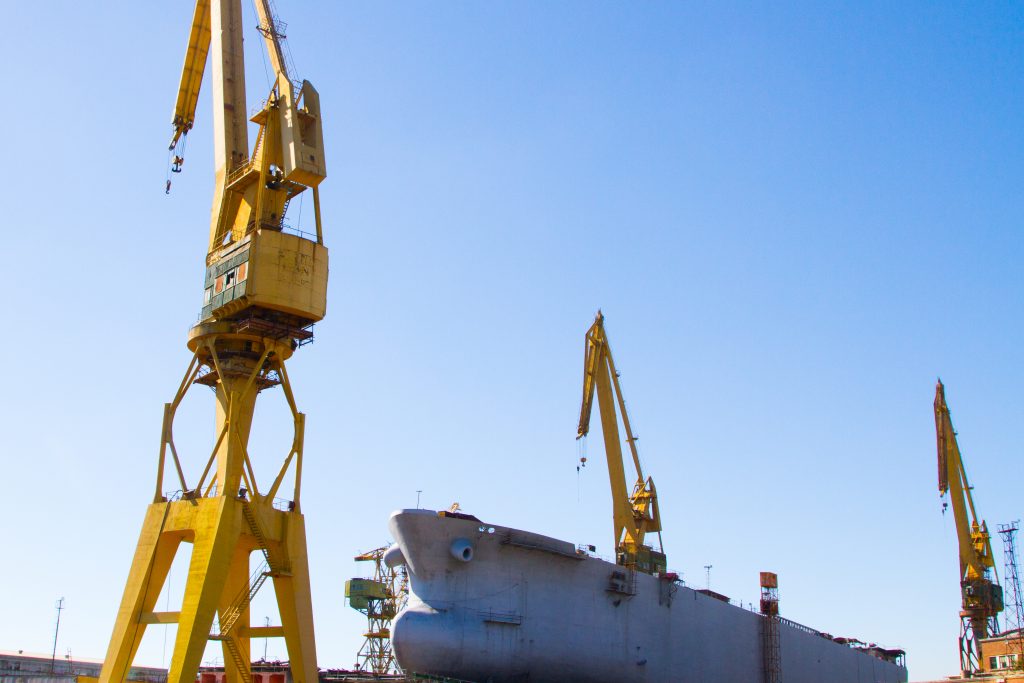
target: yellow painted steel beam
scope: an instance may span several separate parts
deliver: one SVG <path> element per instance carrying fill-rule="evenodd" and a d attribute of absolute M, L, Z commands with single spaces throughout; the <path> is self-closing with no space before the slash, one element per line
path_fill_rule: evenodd
<path fill-rule="evenodd" d="M 178 624 L 180 617 L 180 612 L 145 612 L 140 615 L 140 623 L 145 624 Z"/>
<path fill-rule="evenodd" d="M 280 35 L 277 29 L 276 17 L 274 17 L 268 0 L 254 0 L 254 5 L 257 13 L 259 24 L 259 32 L 263 35 L 270 61 L 276 76 L 286 80 L 290 78 L 284 56 L 282 41 L 284 37 Z"/>
<path fill-rule="evenodd" d="M 194 124 L 195 113 L 211 40 L 211 31 L 210 0 L 197 0 L 196 4 L 173 117 L 172 124 L 174 130 L 169 147 L 173 150 L 182 135 L 187 134 Z"/>
<path fill-rule="evenodd" d="M 208 251 L 212 252 L 218 245 L 218 228 L 225 210 L 224 203 L 229 199 L 226 195 L 226 186 L 228 175 L 236 166 L 245 162 L 249 157 L 245 88 L 241 0 L 211 0 L 211 50 L 213 54 L 212 84 L 213 96 L 214 167 L 215 171 L 214 192 L 210 223 L 210 239 Z"/>
<path fill-rule="evenodd" d="M 211 50 L 214 56 L 212 70 L 215 168 L 218 172 L 223 169 L 229 170 L 249 156 L 243 44 L 242 8 L 240 0 L 211 0 Z"/>

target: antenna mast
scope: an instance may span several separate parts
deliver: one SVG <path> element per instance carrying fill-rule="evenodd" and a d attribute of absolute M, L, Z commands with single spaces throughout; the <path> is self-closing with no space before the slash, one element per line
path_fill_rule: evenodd
<path fill-rule="evenodd" d="M 51 668 L 50 670 L 51 674 L 55 672 L 55 657 L 57 646 L 61 613 L 64 608 L 65 597 L 60 597 L 56 604 L 57 616 L 54 639 L 53 650 L 51 660 Z"/>

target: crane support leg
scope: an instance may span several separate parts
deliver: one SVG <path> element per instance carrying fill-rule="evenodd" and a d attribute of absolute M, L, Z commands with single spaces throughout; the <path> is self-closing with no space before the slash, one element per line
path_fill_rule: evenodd
<path fill-rule="evenodd" d="M 961 615 L 961 625 L 959 641 L 961 672 L 964 677 L 970 677 L 979 670 L 979 664 L 976 649 L 974 628 L 973 630 L 972 620 L 969 616 Z"/>
<path fill-rule="evenodd" d="M 250 624 L 249 593 L 251 587 L 249 579 L 250 562 L 249 558 L 253 550 L 252 546 L 238 541 L 234 548 L 223 589 L 217 606 L 220 631 L 224 632 L 225 622 L 229 619 L 238 619 L 235 623 L 246 626 Z M 244 630 L 235 626 L 221 641 L 226 683 L 251 683 L 251 674 L 249 665 L 251 661 L 249 635 Z"/>
<path fill-rule="evenodd" d="M 103 682 L 125 680 L 146 628 L 141 616 L 153 611 L 181 539 L 174 536 L 165 536 L 161 533 L 167 513 L 168 503 L 157 503 L 149 506 L 131 567 L 103 669 L 106 678 L 100 677 Z"/>
<path fill-rule="evenodd" d="M 193 683 L 209 640 L 222 641 L 227 683 L 251 683 L 249 604 L 266 579 L 272 577 L 282 624 L 272 635 L 285 638 L 294 683 L 316 683 L 317 669 L 304 520 L 299 507 L 304 417 L 296 408 L 284 364 L 292 349 L 289 343 L 248 335 L 219 333 L 195 337 L 191 346 L 194 355 L 174 402 L 166 404 L 157 481 L 159 490 L 164 468 L 172 460 L 184 490 L 166 499 L 161 493 L 147 511 L 105 662 L 98 680 L 102 683 L 124 683 L 148 623 L 178 623 L 167 683 Z M 295 436 L 269 495 L 260 495 L 247 450 L 257 392 L 281 384 L 295 424 Z M 187 488 L 173 440 L 173 415 L 189 387 L 197 382 L 216 388 L 216 441 L 202 474 Z M 194 544 L 180 608 L 177 612 L 152 612 L 181 542 Z M 288 471 L 294 472 L 295 486 L 291 502 L 274 499 Z M 250 574 L 250 556 L 260 550 L 265 561 Z"/>
<path fill-rule="evenodd" d="M 193 683 L 209 637 L 218 601 L 224 591 L 230 569 L 229 565 L 238 536 L 240 514 L 236 502 L 224 497 L 199 500 L 193 522 L 194 543 L 172 658 L 168 673 L 168 683 Z M 175 506 L 190 505 L 190 502 L 179 503 Z"/>
<path fill-rule="evenodd" d="M 247 683 L 252 680 L 249 668 L 249 602 L 257 586 L 250 583 L 250 554 L 264 548 L 271 564 L 264 569 L 273 580 L 282 625 L 277 633 L 285 638 L 294 683 L 316 683 L 317 673 L 311 597 L 303 516 L 299 512 L 276 510 L 269 501 L 250 502 L 242 498 L 219 496 L 152 504 L 148 511 L 100 679 L 101 683 L 124 683 L 147 625 L 156 622 L 152 612 L 182 540 L 194 543 L 180 611 L 173 616 L 178 628 L 167 683 L 193 683 L 208 641 L 212 638 L 222 640 L 227 683 Z M 256 532 L 246 518 L 245 506 L 251 506 L 250 515 L 260 531 Z M 212 628 L 217 615 L 220 631 Z"/>
<path fill-rule="evenodd" d="M 274 575 L 273 581 L 285 637 L 293 683 L 316 683 L 319 679 L 316 657 L 311 593 L 308 567 L 304 521 L 300 515 L 295 515 L 287 520 L 286 535 L 289 555 L 292 559 L 292 570 L 289 575 Z"/>

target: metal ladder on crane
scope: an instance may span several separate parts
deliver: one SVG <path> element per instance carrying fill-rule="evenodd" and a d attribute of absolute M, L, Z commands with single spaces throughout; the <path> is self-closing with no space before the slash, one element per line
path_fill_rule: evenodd
<path fill-rule="evenodd" d="M 223 613 L 218 615 L 218 627 L 209 639 L 223 642 L 242 677 L 244 683 L 251 683 L 250 664 L 245 661 L 232 632 L 258 592 L 269 577 L 289 575 L 291 570 L 286 563 L 282 563 L 271 550 L 265 534 L 249 503 L 243 502 L 243 515 L 251 533 L 256 538 L 265 559 L 249 578 L 248 586 L 242 590 Z"/>

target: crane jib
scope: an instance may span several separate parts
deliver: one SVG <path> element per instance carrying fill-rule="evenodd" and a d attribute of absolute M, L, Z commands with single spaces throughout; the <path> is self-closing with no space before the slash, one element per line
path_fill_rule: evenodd
<path fill-rule="evenodd" d="M 596 395 L 600 415 L 613 503 L 613 531 L 617 563 L 628 568 L 650 574 L 663 574 L 666 570 L 666 558 L 660 543 L 661 522 L 654 479 L 644 477 L 636 447 L 636 438 L 633 434 L 611 352 L 603 325 L 603 315 L 599 311 L 593 324 L 585 336 L 585 349 L 583 395 L 577 434 L 578 439 L 588 435 L 593 403 Z M 621 417 L 636 475 L 635 483 L 631 494 L 627 488 L 618 422 Z M 658 533 L 659 550 L 655 550 L 644 541 L 647 533 Z"/>

